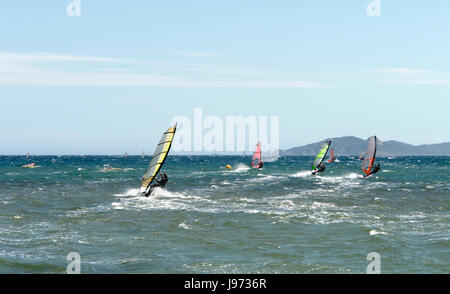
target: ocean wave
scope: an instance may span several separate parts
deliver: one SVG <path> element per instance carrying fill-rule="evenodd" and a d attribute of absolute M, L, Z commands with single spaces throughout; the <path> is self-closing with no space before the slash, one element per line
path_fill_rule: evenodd
<path fill-rule="evenodd" d="M 352 180 L 359 179 L 363 178 L 363 176 L 355 173 L 351 173 L 343 176 L 333 176 L 323 175 L 319 175 L 316 177 L 322 180 L 322 181 L 329 182 L 343 182 L 348 180 Z"/>
<path fill-rule="evenodd" d="M 177 226 L 180 228 L 187 230 L 191 230 L 191 226 L 190 228 L 187 224 L 183 223 L 181 223 Z"/>
<path fill-rule="evenodd" d="M 382 235 L 390 235 L 387 233 L 382 231 L 372 230 L 369 232 L 370 237 L 371 236 Z"/>
<path fill-rule="evenodd" d="M 267 175 L 261 174 L 256 175 L 258 176 L 257 178 L 247 179 L 246 182 L 253 183 L 257 183 L 270 181 L 274 181 L 282 179 L 284 179 L 287 177 L 281 176 Z"/>
<path fill-rule="evenodd" d="M 140 190 L 139 188 L 130 188 L 132 189 L 128 189 L 125 193 L 117 194 L 113 194 L 113 196 L 119 197 L 132 196 L 136 196 L 141 195 Z"/>
<path fill-rule="evenodd" d="M 235 166 L 237 167 L 231 168 L 233 169 L 229 172 L 238 173 L 247 171 L 251 169 L 252 168 L 242 163 L 239 163 Z"/>
<path fill-rule="evenodd" d="M 302 177 L 300 178 L 311 176 L 311 174 L 312 176 L 311 171 L 301 171 L 294 174 L 289 175 L 292 177 Z"/>

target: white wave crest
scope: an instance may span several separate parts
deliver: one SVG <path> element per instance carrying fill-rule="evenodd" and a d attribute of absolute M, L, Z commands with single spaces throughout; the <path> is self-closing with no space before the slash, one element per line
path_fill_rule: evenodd
<path fill-rule="evenodd" d="M 235 168 L 233 168 L 231 172 L 242 172 L 250 170 L 250 167 L 242 163 L 238 163 L 240 164 L 237 164 Z"/>
<path fill-rule="evenodd" d="M 188 225 L 184 223 L 181 223 L 177 226 L 183 229 L 190 230 L 191 229 Z"/>
<path fill-rule="evenodd" d="M 381 231 L 372 230 L 368 233 L 372 236 L 379 235 L 388 235 L 388 233 Z"/>
<path fill-rule="evenodd" d="M 114 196 L 118 197 L 133 196 L 137 196 L 141 195 L 140 190 L 139 188 L 135 188 L 131 189 L 128 189 L 125 193 L 119 194 L 114 194 Z"/>
<path fill-rule="evenodd" d="M 311 175 L 311 171 L 302 171 L 298 172 L 294 174 L 291 175 L 291 177 L 307 177 Z"/>

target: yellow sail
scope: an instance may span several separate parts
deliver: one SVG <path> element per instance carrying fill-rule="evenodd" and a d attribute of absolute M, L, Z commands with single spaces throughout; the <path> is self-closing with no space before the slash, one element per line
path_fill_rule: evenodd
<path fill-rule="evenodd" d="M 177 124 L 167 130 L 163 135 L 153 155 L 147 170 L 142 179 L 141 189 L 141 193 L 146 193 L 150 188 L 152 183 L 158 174 L 166 159 L 169 153 L 176 130 Z"/>

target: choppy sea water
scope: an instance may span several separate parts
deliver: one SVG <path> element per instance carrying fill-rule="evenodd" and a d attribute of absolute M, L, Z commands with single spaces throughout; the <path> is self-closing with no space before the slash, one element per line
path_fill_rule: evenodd
<path fill-rule="evenodd" d="M 309 172 L 312 157 L 282 157 L 274 162 L 267 162 L 262 170 L 249 169 L 251 157 L 170 156 L 163 170 L 169 174 L 169 182 L 165 189 L 156 190 L 156 195 L 146 198 L 138 195 L 140 180 L 149 162 L 149 157 L 69 156 L 38 157 L 2 156 L 0 160 L 0 273 L 64 273 L 69 262 L 65 259 L 69 252 L 78 252 L 81 257 L 81 273 L 365 273 L 368 265 L 367 255 L 371 252 L 380 253 L 382 273 L 450 273 L 450 157 L 405 157 L 380 159 L 382 170 L 375 176 L 363 179 L 358 158 L 341 157 L 339 162 L 328 164 L 324 174 L 314 177 Z M 41 168 L 25 169 L 20 166 L 34 161 Z M 104 163 L 121 170 L 104 172 Z M 227 163 L 233 166 L 232 170 L 225 170 Z"/>

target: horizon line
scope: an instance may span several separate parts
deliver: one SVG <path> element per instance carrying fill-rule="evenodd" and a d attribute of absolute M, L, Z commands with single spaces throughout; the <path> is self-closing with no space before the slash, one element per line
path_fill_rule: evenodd
<path fill-rule="evenodd" d="M 30 157 L 62 157 L 66 156 L 71 157 L 91 157 L 95 156 L 114 157 L 124 157 L 126 156 L 120 155 L 96 154 L 81 155 L 79 154 L 63 154 L 59 155 L 49 154 L 40 154 L 36 155 L 30 155 Z M 174 156 L 174 157 L 191 156 L 205 156 L 212 157 L 227 156 L 252 157 L 253 154 L 240 155 L 236 154 L 171 154 L 167 157 Z M 394 156 L 397 157 L 437 157 L 435 156 L 442 157 L 449 157 L 450 155 L 446 155 L 440 154 L 441 155 L 420 154 L 410 155 L 406 154 L 404 155 L 381 155 L 376 157 L 381 158 Z M 316 155 L 293 155 L 281 154 L 277 157 L 313 157 Z M 26 157 L 26 154 L 0 154 L 0 157 Z M 353 155 L 342 155 L 339 157 L 353 157 L 359 154 L 355 154 Z M 127 157 L 142 157 L 142 155 L 128 155 Z M 151 155 L 146 155 L 143 157 L 154 157 Z"/>
<path fill-rule="evenodd" d="M 238 152 L 239 153 L 249 152 L 249 154 L 252 154 L 253 150 L 245 150 L 241 151 L 231 151 L 236 154 L 230 154 L 224 153 L 227 151 L 219 151 L 204 153 L 195 153 L 176 154 L 176 150 L 175 153 L 170 155 L 185 156 L 205 156 L 209 155 L 228 156 L 239 156 Z M 356 136 L 347 135 L 349 136 L 329 137 L 316 142 L 309 143 L 299 146 L 283 148 L 276 150 L 279 153 L 283 151 L 287 151 L 291 149 L 304 147 L 315 144 L 324 142 L 324 141 L 350 137 L 356 138 L 362 140 L 367 141 L 367 139 L 360 138 Z M 28 154 L 31 156 L 124 156 L 124 153 L 118 154 L 99 154 L 101 153 L 93 154 L 44 154 Z M 409 145 L 415 147 L 425 146 L 446 144 L 450 143 L 450 141 L 444 141 L 437 143 L 432 143 L 415 145 L 392 139 L 384 141 L 376 137 L 383 143 L 393 141 Z M 29 151 L 27 153 L 13 154 L 0 154 L 0 156 L 26 156 Z M 142 156 L 142 154 L 129 154 L 126 152 L 128 156 Z M 150 156 L 145 154 L 144 154 L 144 156 Z"/>

